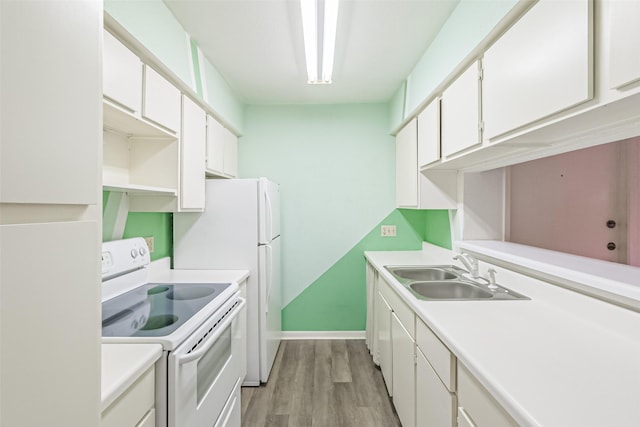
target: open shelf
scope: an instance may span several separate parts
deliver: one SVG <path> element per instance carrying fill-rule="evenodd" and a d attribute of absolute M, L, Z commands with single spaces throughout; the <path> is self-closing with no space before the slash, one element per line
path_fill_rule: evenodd
<path fill-rule="evenodd" d="M 132 138 L 150 138 L 162 140 L 172 140 L 178 138 L 175 134 L 150 121 L 144 119 L 106 99 L 103 99 L 103 126 L 104 130 L 122 134 Z"/>
<path fill-rule="evenodd" d="M 177 190 L 170 188 L 139 185 L 132 184 L 128 185 L 114 185 L 103 183 L 103 191 L 124 192 L 130 195 L 143 196 L 177 196 Z"/>

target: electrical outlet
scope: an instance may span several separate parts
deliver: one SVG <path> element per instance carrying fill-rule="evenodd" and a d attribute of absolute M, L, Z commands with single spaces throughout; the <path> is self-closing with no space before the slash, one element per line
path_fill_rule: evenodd
<path fill-rule="evenodd" d="M 382 225 L 381 228 L 381 236 L 386 237 L 395 237 L 396 235 L 396 226 L 394 225 Z"/>
<path fill-rule="evenodd" d="M 152 236 L 150 237 L 145 237 L 145 240 L 147 244 L 149 251 L 149 253 L 153 253 L 154 251 L 154 237 Z"/>

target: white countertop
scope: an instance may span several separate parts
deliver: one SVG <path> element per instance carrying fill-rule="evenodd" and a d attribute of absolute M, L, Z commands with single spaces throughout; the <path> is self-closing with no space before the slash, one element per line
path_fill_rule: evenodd
<path fill-rule="evenodd" d="M 419 301 L 384 269 L 385 265 L 461 264 L 452 260 L 453 252 L 426 244 L 422 251 L 366 252 L 366 257 L 385 279 L 439 337 L 443 342 L 521 426 L 570 427 L 640 426 L 640 314 L 617 306 L 498 267 L 497 283 L 527 296 L 532 300 L 494 301 Z M 489 265 L 481 262 L 481 271 L 485 277 Z"/>
<path fill-rule="evenodd" d="M 191 283 L 202 282 L 234 282 L 238 284 L 245 280 L 249 277 L 249 270 L 215 270 L 175 269 L 170 269 L 170 258 L 162 258 L 151 263 L 148 274 L 148 281 L 153 282 Z"/>
<path fill-rule="evenodd" d="M 129 387 L 161 357 L 163 347 L 159 344 L 102 344 L 102 358 L 101 407 L 102 412 L 110 405 Z"/>

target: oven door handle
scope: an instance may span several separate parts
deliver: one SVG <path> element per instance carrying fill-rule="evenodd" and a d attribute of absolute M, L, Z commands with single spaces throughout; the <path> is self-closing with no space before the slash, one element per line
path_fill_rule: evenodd
<path fill-rule="evenodd" d="M 236 307 L 223 321 L 217 328 L 217 330 L 203 343 L 201 347 L 194 351 L 181 356 L 176 357 L 178 364 L 181 365 L 191 362 L 198 359 L 204 355 L 213 345 L 226 329 L 233 321 L 237 315 L 246 305 L 246 300 L 243 298 L 239 298 L 239 303 Z"/>

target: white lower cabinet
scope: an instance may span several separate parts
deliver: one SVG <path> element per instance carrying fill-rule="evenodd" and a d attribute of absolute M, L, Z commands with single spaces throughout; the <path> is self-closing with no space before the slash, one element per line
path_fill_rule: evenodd
<path fill-rule="evenodd" d="M 457 422 L 457 426 L 460 427 L 477 427 L 476 425 L 471 419 L 464 409 L 465 408 L 459 407 L 458 409 Z"/>
<path fill-rule="evenodd" d="M 469 424 L 474 427 L 517 427 L 518 423 L 500 406 L 490 394 L 472 375 L 462 364 L 458 364 L 458 397 L 459 413 L 465 414 L 461 425 Z M 467 422 L 464 418 L 468 418 Z"/>
<path fill-rule="evenodd" d="M 155 427 L 155 369 L 152 367 L 143 374 L 126 390 L 108 407 L 102 413 L 101 427 Z"/>
<path fill-rule="evenodd" d="M 392 357 L 391 334 L 391 321 L 392 311 L 390 306 L 380 292 L 376 292 L 376 296 L 375 321 L 377 341 L 377 353 L 376 358 L 379 364 L 387 389 L 389 395 L 391 396 L 393 391 L 392 382 Z"/>
<path fill-rule="evenodd" d="M 416 385 L 415 362 L 415 343 L 412 337 L 401 322 L 396 314 L 392 312 L 392 324 L 391 328 L 392 342 L 392 350 L 393 402 L 403 427 L 412 427 L 416 425 L 415 412 L 416 406 L 415 383 Z"/>
<path fill-rule="evenodd" d="M 144 418 L 135 426 L 137 427 L 154 427 L 156 426 L 155 419 L 155 409 L 152 408 L 152 409 L 148 411 Z"/>
<path fill-rule="evenodd" d="M 367 286 L 373 287 L 366 297 L 375 301 L 367 301 L 367 307 L 374 307 L 374 320 L 367 323 L 367 333 L 377 344 L 377 359 L 388 390 L 401 423 L 403 427 L 511 427 L 519 426 L 494 398 L 462 364 L 436 334 L 415 312 L 382 276 L 380 270 L 368 263 L 369 279 Z"/>
<path fill-rule="evenodd" d="M 456 396 L 445 387 L 423 353 L 417 348 L 416 375 L 416 426 L 455 427 Z"/>

